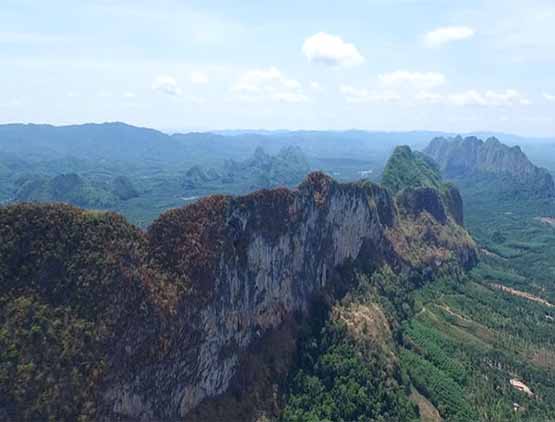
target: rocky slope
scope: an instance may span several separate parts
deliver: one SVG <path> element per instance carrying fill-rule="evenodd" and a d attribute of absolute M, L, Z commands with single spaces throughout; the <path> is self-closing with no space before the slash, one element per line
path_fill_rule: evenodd
<path fill-rule="evenodd" d="M 227 391 L 244 385 L 263 346 L 286 326 L 294 336 L 295 322 L 309 317 L 315 298 L 324 295 L 332 300 L 350 287 L 345 270 L 359 267 L 368 273 L 386 264 L 397 273 L 431 273 L 451 265 L 467 268 L 476 261 L 475 245 L 459 222 L 463 211 L 448 203 L 442 193 L 430 187 L 404 188 L 395 194 L 380 186 L 366 182 L 341 184 L 320 173 L 311 173 L 297 189 L 262 190 L 242 197 L 211 196 L 187 207 L 166 212 L 144 234 L 116 215 L 91 213 L 66 206 L 17 205 L 0 209 L 0 261 L 1 309 L 3 365 L 0 369 L 0 414 L 14 414 L 18 420 L 53 416 L 61 419 L 151 421 L 193 420 L 198 405 L 206 407 Z M 69 397 L 64 391 L 78 391 Z"/>
<path fill-rule="evenodd" d="M 444 176 L 448 178 L 480 178 L 480 176 L 494 177 L 500 181 L 499 186 L 502 190 L 509 190 L 522 193 L 529 196 L 546 198 L 555 196 L 555 185 L 549 172 L 532 164 L 518 146 L 508 147 L 495 138 L 489 138 L 485 142 L 475 137 L 469 137 L 463 138 L 459 136 L 454 138 L 435 138 L 423 152 L 429 156 L 437 162 Z"/>

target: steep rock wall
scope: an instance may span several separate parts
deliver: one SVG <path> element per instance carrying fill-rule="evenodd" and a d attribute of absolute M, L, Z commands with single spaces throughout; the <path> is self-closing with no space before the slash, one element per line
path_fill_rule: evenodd
<path fill-rule="evenodd" d="M 443 261 L 454 260 L 465 266 L 472 264 L 475 258 L 472 242 L 449 215 L 434 190 L 426 189 L 412 193 L 409 201 L 400 200 L 399 206 L 386 189 L 372 184 L 339 184 L 321 173 L 313 173 L 294 191 L 283 189 L 260 191 L 244 197 L 209 199 L 162 216 L 147 233 L 152 253 L 151 265 L 166 273 L 167 277 L 182 282 L 187 291 L 180 300 L 173 324 L 181 328 L 171 338 L 167 360 L 144 366 L 131 379 L 119 380 L 108 388 L 104 399 L 113 405 L 110 413 L 142 420 L 169 420 L 183 417 L 204 399 L 216 396 L 226 391 L 238 368 L 241 356 L 252 343 L 280 325 L 294 313 L 306 313 L 315 293 L 326 288 L 333 272 L 346 261 L 365 260 L 376 266 L 388 263 L 398 270 L 416 265 L 404 254 L 407 247 L 426 249 L 416 259 L 421 266 L 439 266 Z M 424 223 L 427 238 L 412 237 L 403 230 L 409 221 L 423 216 L 433 224 Z M 453 233 L 451 239 L 441 235 L 435 225 Z M 146 394 L 145 391 L 164 391 L 166 394 Z M 205 219 L 198 225 L 198 215 Z"/>

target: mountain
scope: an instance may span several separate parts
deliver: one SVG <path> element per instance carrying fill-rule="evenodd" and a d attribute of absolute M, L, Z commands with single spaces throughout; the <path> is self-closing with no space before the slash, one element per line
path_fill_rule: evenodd
<path fill-rule="evenodd" d="M 385 166 L 382 178 L 382 184 L 391 190 L 395 193 L 405 188 L 416 188 L 427 187 L 440 190 L 442 186 L 441 176 L 438 168 L 428 157 L 418 152 L 414 152 L 407 146 L 397 146 Z"/>
<path fill-rule="evenodd" d="M 230 180 L 249 180 L 253 188 L 266 188 L 278 186 L 291 186 L 299 183 L 310 171 L 310 167 L 306 158 L 302 151 L 299 147 L 290 146 L 282 148 L 277 155 L 273 156 L 266 153 L 262 147 L 257 147 L 252 157 L 244 162 L 238 162 L 231 160 L 226 162 L 224 166 L 224 178 Z"/>
<path fill-rule="evenodd" d="M 488 190 L 500 192 L 512 195 L 541 198 L 550 198 L 555 196 L 555 185 L 549 172 L 532 164 L 518 146 L 509 147 L 501 143 L 498 139 L 491 137 L 484 141 L 475 137 L 469 137 L 463 138 L 459 136 L 454 138 L 435 138 L 423 152 L 437 162 L 441 171 L 446 178 L 472 180 L 488 186 Z M 491 188 L 493 183 L 496 188 Z"/>
<path fill-rule="evenodd" d="M 33 124 L 24 125 L 20 124 L 0 125 L 0 150 L 8 152 L 26 155 L 30 158 L 57 158 L 65 156 L 87 159 L 105 159 L 116 160 L 147 159 L 151 160 L 162 159 L 172 162 L 183 156 L 185 152 L 177 141 L 172 141 L 171 137 L 156 130 L 131 126 L 123 123 L 105 123 L 103 124 L 90 124 L 66 126 L 37 125 Z"/>
<path fill-rule="evenodd" d="M 122 176 L 116 176 L 112 181 L 110 185 L 111 191 L 121 200 L 128 200 L 139 196 L 139 193 L 128 177 Z"/>
<path fill-rule="evenodd" d="M 412 313 L 408 292 L 424 285 L 440 273 L 455 274 L 476 264 L 475 244 L 444 203 L 442 193 L 431 187 L 404 187 L 396 193 L 370 182 L 340 183 L 321 173 L 312 173 L 295 189 L 262 190 L 241 197 L 212 196 L 162 214 L 144 233 L 115 214 L 85 211 L 65 205 L 20 204 L 0 208 L 0 320 L 2 324 L 0 347 L 0 417 L 12 414 L 17 421 L 54 418 L 58 420 L 199 421 L 251 421 L 277 416 L 285 406 L 284 416 L 307 420 L 293 394 L 304 394 L 303 369 L 310 360 L 295 360 L 315 351 L 305 340 L 310 326 L 317 333 L 323 332 L 319 321 L 336 321 L 328 330 L 326 365 L 336 365 L 342 375 L 328 377 L 329 393 L 340 418 L 349 418 L 371 404 L 367 414 L 383 420 L 409 420 L 417 417 L 418 409 L 409 399 L 410 382 L 401 375 L 398 356 L 400 322 Z M 254 158 L 263 162 L 268 158 L 259 151 Z M 287 376 L 296 373 L 297 384 Z M 318 379 L 315 375 L 305 381 L 311 383 Z M 333 388 L 346 392 L 332 395 Z"/>
<path fill-rule="evenodd" d="M 92 182 L 74 173 L 70 173 L 51 177 L 34 175 L 20 178 L 17 183 L 18 187 L 16 191 L 14 201 L 19 202 L 62 202 L 90 208 L 105 208 L 113 206 L 120 200 L 126 200 L 139 196 L 129 179 L 124 176 L 118 176 L 109 183 Z"/>
<path fill-rule="evenodd" d="M 436 209 L 440 209 L 442 204 L 446 207 L 450 215 L 458 224 L 463 225 L 463 202 L 459 190 L 452 184 L 443 182 L 438 166 L 427 156 L 418 152 L 414 152 L 407 146 L 397 146 L 386 165 L 382 178 L 382 185 L 399 195 L 402 200 L 412 202 L 411 208 L 422 208 L 414 201 L 423 200 L 428 207 L 432 203 L 437 203 Z"/>
<path fill-rule="evenodd" d="M 206 170 L 197 165 L 189 169 L 185 175 L 183 184 L 186 189 L 196 189 L 209 188 L 214 185 L 219 186 L 232 185 L 249 190 L 282 186 L 292 186 L 298 184 L 310 171 L 310 166 L 305 155 L 299 147 L 289 146 L 281 149 L 278 154 L 272 156 L 266 153 L 262 147 L 257 147 L 251 157 L 244 161 L 226 160 L 221 172 L 211 168 Z"/>

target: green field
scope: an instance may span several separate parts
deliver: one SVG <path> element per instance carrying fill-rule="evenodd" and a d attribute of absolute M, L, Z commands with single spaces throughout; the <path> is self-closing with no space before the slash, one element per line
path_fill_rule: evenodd
<path fill-rule="evenodd" d="M 547 223 L 539 221 L 538 217 L 554 216 L 554 204 L 541 200 L 516 201 L 496 199 L 464 187 L 466 225 L 480 246 L 480 264 L 460 281 L 443 279 L 416 293 L 415 316 L 404 323 L 404 349 L 401 353 L 401 363 L 420 393 L 430 400 L 447 421 L 544 421 L 555 420 L 555 308 L 549 304 L 555 302 L 555 228 Z M 532 395 L 518 390 L 509 384 L 512 379 L 522 382 L 531 389 Z"/>

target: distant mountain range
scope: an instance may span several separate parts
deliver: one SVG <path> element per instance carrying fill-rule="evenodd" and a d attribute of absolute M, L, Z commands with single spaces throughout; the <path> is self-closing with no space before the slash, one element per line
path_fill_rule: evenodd
<path fill-rule="evenodd" d="M 430 157 L 438 164 L 443 175 L 448 179 L 453 179 L 474 184 L 474 188 L 479 188 L 480 184 L 484 184 L 484 190 L 489 190 L 493 194 L 497 193 L 540 198 L 550 198 L 555 196 L 555 186 L 551 174 L 545 169 L 535 166 L 522 151 L 519 146 L 510 147 L 502 143 L 496 137 L 491 137 L 484 141 L 476 137 L 465 137 L 458 136 L 453 138 L 435 138 L 423 152 Z"/>
<path fill-rule="evenodd" d="M 224 185 L 237 184 L 245 186 L 250 190 L 280 186 L 292 186 L 300 183 L 310 170 L 310 166 L 304 153 L 298 146 L 283 147 L 277 155 L 268 155 L 262 147 L 258 147 L 250 158 L 244 161 L 226 160 L 221 171 L 212 168 L 206 169 L 198 165 L 188 170 L 185 176 L 184 183 L 185 189 L 194 189 L 205 188 L 210 184 L 220 184 Z"/>
<path fill-rule="evenodd" d="M 122 123 L 106 123 L 66 126 L 23 124 L 0 125 L 0 204 L 16 201 L 62 201 L 89 208 L 104 208 L 121 212 L 137 225 L 146 226 L 163 211 L 210 194 L 241 194 L 257 188 L 295 185 L 311 170 L 320 170 L 342 181 L 351 181 L 363 178 L 378 181 L 387 160 L 397 145 L 406 145 L 415 150 L 423 150 L 432 138 L 458 139 L 442 132 L 424 131 L 400 132 L 373 132 L 358 130 L 336 131 L 226 131 L 215 133 L 191 133 L 170 135 L 156 130 L 132 126 Z M 521 194 L 540 197 L 552 195 L 550 178 L 542 171 L 536 172 L 522 183 L 506 183 L 512 176 L 498 174 L 494 181 L 488 172 L 473 173 L 472 184 L 486 190 L 501 191 L 508 195 Z M 526 146 L 525 150 L 536 162 L 555 170 L 554 144 L 537 143 L 510 135 L 502 135 L 502 140 L 509 144 L 518 143 Z M 112 191 L 111 182 L 124 174 L 140 197 L 124 200 Z M 55 186 L 61 181 L 64 187 L 68 181 L 75 181 L 77 187 L 61 194 Z M 457 180 L 463 193 L 469 191 Z M 454 176 L 443 172 L 448 179 Z M 519 166 L 520 160 L 511 161 Z"/>
<path fill-rule="evenodd" d="M 281 148 L 288 146 L 300 146 L 309 157 L 327 158 L 332 157 L 354 158 L 378 156 L 384 162 L 395 147 L 401 144 L 421 149 L 433 138 L 455 136 L 451 133 L 432 131 L 388 132 L 355 130 L 337 131 L 253 131 L 240 130 L 234 131 L 176 133 L 171 135 L 152 129 L 133 126 L 118 122 L 109 123 L 60 126 L 29 124 L 12 124 L 0 125 L 0 153 L 11 153 L 33 160 L 57 159 L 64 157 L 89 160 L 136 161 L 176 163 L 191 162 L 193 158 L 205 161 L 227 159 L 243 159 L 261 145 L 270 154 L 278 153 Z M 536 141 L 555 143 L 555 139 L 531 139 L 505 134 L 498 134 L 504 141 L 511 144 Z"/>

